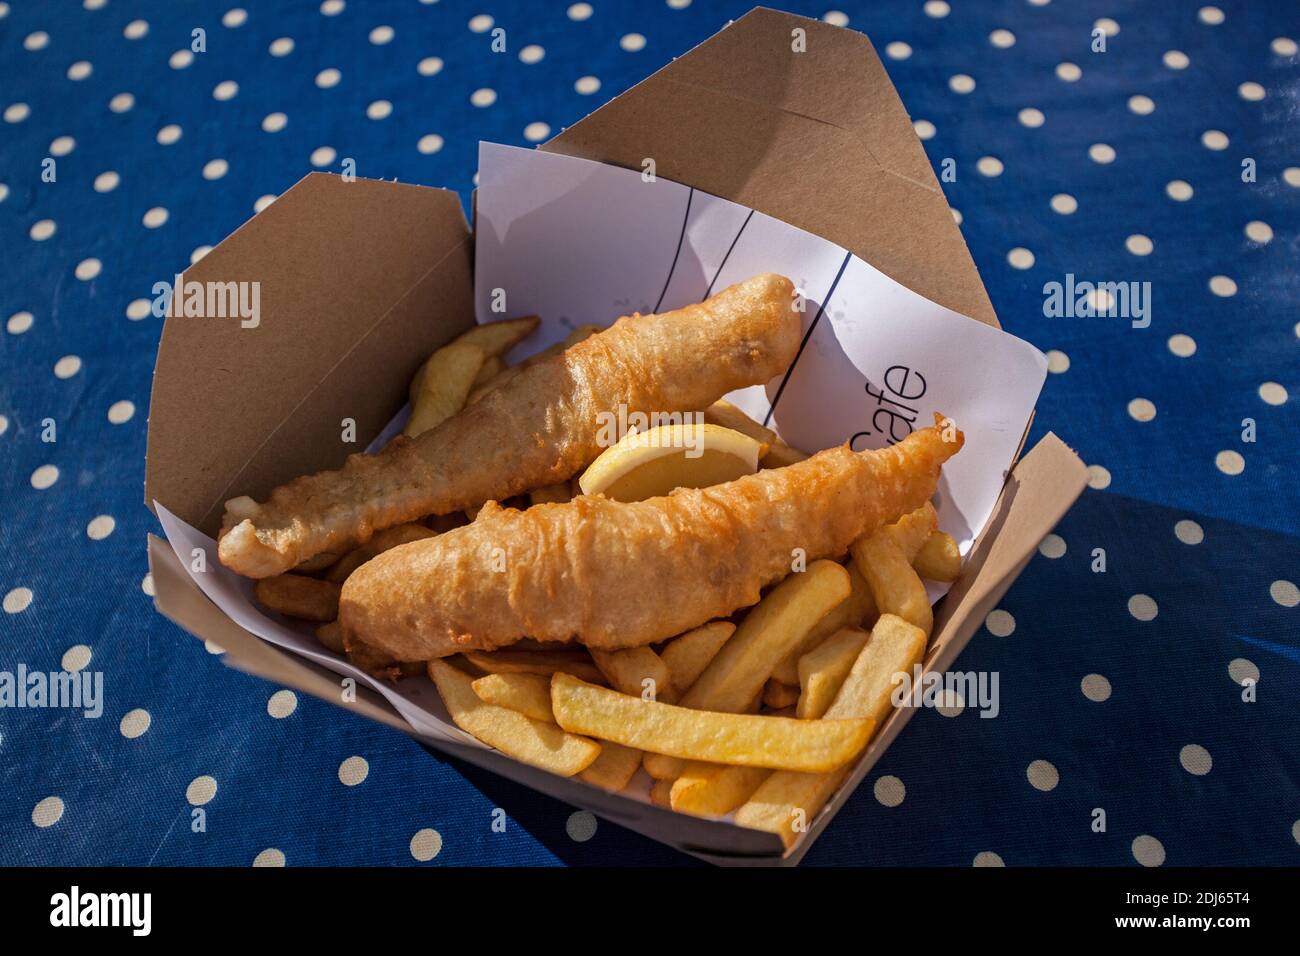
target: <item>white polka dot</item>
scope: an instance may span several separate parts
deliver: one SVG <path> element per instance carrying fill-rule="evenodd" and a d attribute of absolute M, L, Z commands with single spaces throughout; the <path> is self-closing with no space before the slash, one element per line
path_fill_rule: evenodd
<path fill-rule="evenodd" d="M 281 37 L 273 40 L 268 49 L 269 52 L 272 56 L 281 57 L 289 55 L 295 49 L 295 42 L 292 38 L 286 37 Z"/>
<path fill-rule="evenodd" d="M 1004 867 L 1005 864 L 1001 856 L 991 851 L 982 851 L 975 856 L 971 866 L 976 867 Z"/>
<path fill-rule="evenodd" d="M 897 807 L 905 800 L 906 790 L 904 783 L 897 776 L 885 775 L 878 778 L 875 782 L 873 789 L 874 796 L 881 805 L 888 807 Z"/>
<path fill-rule="evenodd" d="M 79 644 L 69 648 L 62 657 L 60 666 L 65 672 L 74 673 L 83 670 L 90 662 L 93 656 L 91 649 L 87 645 Z"/>
<path fill-rule="evenodd" d="M 189 49 L 180 49 L 171 54 L 169 61 L 169 66 L 173 69 L 179 70 L 187 68 L 193 63 L 194 55 Z"/>
<path fill-rule="evenodd" d="M 328 146 L 317 147 L 311 154 L 310 159 L 311 164 L 319 168 L 328 166 L 333 163 L 337 155 L 335 150 Z"/>
<path fill-rule="evenodd" d="M 147 317 L 151 314 L 152 303 L 149 299 L 140 298 L 131 301 L 128 305 L 126 311 L 127 318 L 132 321 L 139 321 Z"/>
<path fill-rule="evenodd" d="M 162 145 L 171 145 L 179 141 L 182 135 L 182 129 L 179 125 L 173 124 L 169 124 L 159 129 L 156 138 L 157 142 Z"/>
<path fill-rule="evenodd" d="M 151 573 L 146 573 L 141 581 L 141 589 L 144 594 L 151 597 L 155 596 L 155 589 L 153 579 Z"/>
<path fill-rule="evenodd" d="M 443 137 L 437 134 L 426 134 L 420 138 L 417 144 L 417 150 L 422 154 L 428 155 L 436 153 L 442 149 L 444 144 Z"/>
<path fill-rule="evenodd" d="M 219 655 L 225 653 L 224 648 L 209 640 L 205 640 L 204 645 L 206 652 L 212 655 Z"/>
<path fill-rule="evenodd" d="M 1204 539 L 1204 532 L 1202 526 L 1195 521 L 1188 519 L 1183 519 L 1176 522 L 1174 529 L 1175 535 L 1180 542 L 1192 546 L 1200 544 Z"/>
<path fill-rule="evenodd" d="M 1089 158 L 1093 161 L 1100 164 L 1108 164 L 1114 161 L 1116 157 L 1116 151 L 1110 145 L 1103 143 L 1097 143 L 1090 146 L 1088 152 Z"/>
<path fill-rule="evenodd" d="M 1285 404 L 1288 399 L 1288 393 L 1284 386 L 1278 383 L 1272 381 L 1263 383 L 1259 386 L 1258 393 L 1261 399 L 1269 405 L 1278 406 Z"/>
<path fill-rule="evenodd" d="M 1229 138 L 1221 131 L 1212 129 L 1204 132 L 1201 137 L 1202 144 L 1207 148 L 1214 151 L 1221 151 L 1226 149 L 1229 144 Z"/>
<path fill-rule="evenodd" d="M 320 6 L 320 11 L 322 15 L 329 16 L 334 16 L 342 12 L 345 8 L 345 4 L 344 0 L 323 0 Z"/>
<path fill-rule="evenodd" d="M 107 413 L 107 419 L 111 424 L 118 425 L 126 423 L 133 417 L 135 410 L 134 404 L 128 400 L 119 400 L 110 406 Z"/>
<path fill-rule="evenodd" d="M 961 715 L 965 708 L 965 702 L 960 693 L 951 689 L 946 689 L 938 695 L 935 708 L 940 715 L 949 718 L 954 718 Z"/>
<path fill-rule="evenodd" d="M 933 123 L 927 120 L 922 119 L 914 122 L 914 131 L 921 140 L 930 140 L 936 133 L 936 129 Z"/>
<path fill-rule="evenodd" d="M 229 169 L 229 164 L 224 158 L 218 158 L 209 161 L 204 166 L 202 172 L 203 178 L 211 181 L 223 178 L 227 173 Z"/>
<path fill-rule="evenodd" d="M 960 226 L 963 220 L 963 217 L 961 213 L 958 209 L 950 207 L 950 212 L 954 220 L 954 222 Z"/>
<path fill-rule="evenodd" d="M 1183 358 L 1191 357 L 1196 352 L 1197 346 L 1195 341 L 1192 337 L 1185 334 L 1179 333 L 1170 337 L 1167 344 L 1170 351 L 1176 356 Z"/>
<path fill-rule="evenodd" d="M 213 90 L 212 94 L 214 99 L 221 101 L 226 101 L 231 99 L 237 95 L 239 88 L 237 82 L 230 80 L 226 80 L 219 83 Z"/>
<path fill-rule="evenodd" d="M 1247 238 L 1254 242 L 1261 244 L 1266 244 L 1272 240 L 1274 235 L 1272 228 L 1267 223 L 1257 220 L 1249 222 L 1245 227 L 1244 231 Z"/>
<path fill-rule="evenodd" d="M 376 100 L 368 105 L 366 112 L 368 118 L 372 120 L 382 120 L 391 115 L 393 108 L 391 102 L 386 100 Z"/>
<path fill-rule="evenodd" d="M 1021 270 L 1028 269 L 1034 265 L 1035 259 L 1034 254 L 1028 249 L 1021 247 L 1015 247 L 1008 252 L 1007 259 L 1009 264 L 1014 268 Z"/>
<path fill-rule="evenodd" d="M 483 33 L 491 29 L 494 25 L 494 18 L 486 14 L 480 14 L 471 18 L 468 22 L 468 27 L 472 32 L 479 33 Z"/>
<path fill-rule="evenodd" d="M 1042 126 L 1045 121 L 1045 116 L 1041 111 L 1035 108 L 1026 108 L 1019 111 L 1018 116 L 1018 121 L 1024 126 L 1028 128 L 1037 128 Z"/>
<path fill-rule="evenodd" d="M 252 866 L 258 868 L 283 868 L 286 864 L 286 858 L 284 852 L 277 848 L 267 848 L 262 851 L 254 858 Z M 343 6 L 340 2 L 339 7 Z"/>
<path fill-rule="evenodd" d="M 1266 93 L 1265 88 L 1257 82 L 1249 82 L 1244 82 L 1238 86 L 1238 94 L 1244 100 L 1254 102 L 1265 99 Z"/>
<path fill-rule="evenodd" d="M 75 268 L 74 273 L 79 280 L 86 281 L 94 280 L 102 271 L 102 264 L 100 260 L 92 257 L 79 262 Z"/>
<path fill-rule="evenodd" d="M 185 796 L 188 802 L 194 806 L 202 806 L 211 801 L 216 795 L 218 787 L 217 782 L 212 776 L 202 775 L 193 779 L 187 787 Z"/>
<path fill-rule="evenodd" d="M 1134 234 L 1127 237 L 1125 244 L 1127 251 L 1136 256 L 1148 256 L 1153 250 L 1154 246 L 1152 240 L 1147 236 L 1140 234 Z"/>
<path fill-rule="evenodd" d="M 1058 535 L 1054 534 L 1048 534 L 1040 543 L 1038 547 L 1040 554 L 1050 559 L 1058 559 L 1064 556 L 1067 552 L 1067 545 L 1064 539 Z"/>
<path fill-rule="evenodd" d="M 81 60 L 75 62 L 68 67 L 67 74 L 68 79 L 75 81 L 80 81 L 89 77 L 93 72 L 93 65 L 88 61 Z"/>
<path fill-rule="evenodd" d="M 1115 303 L 1115 297 L 1107 290 L 1098 288 L 1088 293 L 1086 299 L 1094 313 L 1099 314 L 1108 314 Z"/>
<path fill-rule="evenodd" d="M 956 74 L 949 78 L 948 84 L 950 89 L 954 92 L 963 95 L 968 94 L 974 90 L 976 86 L 976 81 L 970 76 L 966 74 Z"/>
<path fill-rule="evenodd" d="M 1072 83 L 1078 81 L 1082 75 L 1082 70 L 1077 64 L 1070 62 L 1061 62 L 1055 69 L 1057 77 L 1063 81 Z"/>
<path fill-rule="evenodd" d="M 545 51 L 542 46 L 535 44 L 531 44 L 522 48 L 519 52 L 518 57 L 521 62 L 528 65 L 532 65 L 541 62 L 545 55 Z"/>
<path fill-rule="evenodd" d="M 471 104 L 480 108 L 490 106 L 496 102 L 497 96 L 496 92 L 489 88 L 481 88 L 476 90 L 471 94 L 470 99 Z"/>
<path fill-rule="evenodd" d="M 1168 196 L 1176 201 L 1188 201 L 1194 194 L 1192 186 L 1185 181 L 1179 180 L 1173 180 L 1166 185 L 1166 192 Z"/>
<path fill-rule="evenodd" d="M 1059 774 L 1057 768 L 1051 763 L 1045 760 L 1039 759 L 1028 765 L 1026 773 L 1028 781 L 1035 789 L 1045 792 L 1049 792 L 1055 789 L 1059 783 Z"/>
<path fill-rule="evenodd" d="M 1053 195 L 1050 202 L 1051 208 L 1060 215 L 1070 215 L 1077 211 L 1078 203 L 1074 197 L 1068 194 L 1061 193 Z"/>
<path fill-rule="evenodd" d="M 36 31 L 27 35 L 24 39 L 24 48 L 29 51 L 37 51 L 45 48 L 49 42 L 49 34 L 44 31 Z"/>
<path fill-rule="evenodd" d="M 30 114 L 30 108 L 26 103 L 18 102 L 10 105 L 6 108 L 3 115 L 6 122 L 11 123 L 18 123 L 24 121 Z"/>
<path fill-rule="evenodd" d="M 567 16 L 574 21 L 584 21 L 591 17 L 593 9 L 589 3 L 581 2 L 570 5 L 567 10 Z"/>
<path fill-rule="evenodd" d="M 34 320 L 32 313 L 25 311 L 22 311 L 12 314 L 7 321 L 7 331 L 11 334 L 21 334 L 27 331 L 32 327 Z"/>
<path fill-rule="evenodd" d="M 667 0 L 667 5 L 670 9 L 679 10 L 688 8 L 691 4 L 691 0 Z"/>
<path fill-rule="evenodd" d="M 57 227 L 53 220 L 40 220 L 33 224 L 29 231 L 29 237 L 36 241 L 44 241 L 51 237 L 56 232 Z"/>
<path fill-rule="evenodd" d="M 64 156 L 70 153 L 75 149 L 76 143 L 75 139 L 70 136 L 59 136 L 50 143 L 48 148 L 50 155 L 58 157 Z"/>
<path fill-rule="evenodd" d="M 78 356 L 72 355 L 61 357 L 55 364 L 53 370 L 56 377 L 60 379 L 67 379 L 76 375 L 80 370 L 82 366 L 82 361 Z"/>
<path fill-rule="evenodd" d="M 1298 47 L 1296 41 L 1287 37 L 1278 37 L 1273 39 L 1270 46 L 1274 54 L 1283 57 L 1291 57 L 1296 55 Z"/>
<path fill-rule="evenodd" d="M 574 87 L 577 92 L 583 95 L 590 95 L 596 93 L 601 87 L 601 82 L 596 76 L 584 76 L 575 81 Z"/>
<path fill-rule="evenodd" d="M 895 60 L 906 60 L 911 56 L 913 51 L 910 45 L 901 41 L 894 41 L 887 44 L 885 51 L 888 57 Z"/>
<path fill-rule="evenodd" d="M 1130 111 L 1138 115 L 1148 115 L 1155 111 L 1155 103 L 1150 97 L 1143 95 L 1136 95 L 1129 98 L 1128 103 L 1128 107 Z"/>
<path fill-rule="evenodd" d="M 1291 832 L 1294 840 L 1300 845 L 1300 819 L 1297 819 L 1293 824 Z"/>
<path fill-rule="evenodd" d="M 126 92 L 122 92 L 113 96 L 110 100 L 108 105 L 110 110 L 115 113 L 121 114 L 129 111 L 133 108 L 135 101 L 133 94 Z"/>
<path fill-rule="evenodd" d="M 115 519 L 109 515 L 100 515 L 91 520 L 87 526 L 86 532 L 88 537 L 92 540 L 101 540 L 112 534 L 115 529 Z"/>
<path fill-rule="evenodd" d="M 989 177 L 996 177 L 1001 175 L 1004 170 L 1004 165 L 998 158 L 990 156 L 983 156 L 978 159 L 976 166 L 980 174 Z"/>
<path fill-rule="evenodd" d="M 0 415 L 0 435 L 6 433 L 9 427 L 9 419 L 5 415 Z"/>
<path fill-rule="evenodd" d="M 1157 413 L 1155 405 L 1147 399 L 1143 398 L 1135 398 L 1128 403 L 1127 410 L 1130 417 L 1139 422 L 1147 422 L 1153 420 Z"/>
<path fill-rule="evenodd" d="M 1083 694 L 1088 700 L 1095 702 L 1103 702 L 1109 699 L 1112 693 L 1112 685 L 1104 675 L 1093 673 L 1085 676 L 1081 681 L 1080 687 Z"/>
<path fill-rule="evenodd" d="M 1225 16 L 1222 10 L 1213 6 L 1204 6 L 1198 12 L 1198 17 L 1201 22 L 1208 25 L 1218 25 L 1224 22 Z"/>
<path fill-rule="evenodd" d="M 64 801 L 59 796 L 49 796 L 38 802 L 32 810 L 31 818 L 34 825 L 42 829 L 50 827 L 59 822 L 65 811 Z"/>
<path fill-rule="evenodd" d="M 987 615 L 985 622 L 985 626 L 992 635 L 999 637 L 1008 637 L 1015 631 L 1016 625 L 1014 617 L 1008 612 L 1002 609 L 996 609 Z"/>
<path fill-rule="evenodd" d="M 1164 848 L 1160 841 L 1149 835 L 1141 835 L 1133 840 L 1131 848 L 1133 856 L 1137 862 L 1146 867 L 1158 867 L 1164 863 L 1166 856 Z"/>
<path fill-rule="evenodd" d="M 331 88 L 337 85 L 341 79 L 341 72 L 336 68 L 326 68 L 318 73 L 315 79 L 315 84 L 321 89 Z"/>
<path fill-rule="evenodd" d="M 1190 62 L 1188 56 L 1181 51 L 1175 50 L 1170 50 L 1165 53 L 1162 59 L 1165 66 L 1171 69 L 1178 70 L 1182 70 L 1187 68 Z"/>
<path fill-rule="evenodd" d="M 1257 666 L 1250 659 L 1240 658 L 1235 658 L 1228 664 L 1228 673 L 1233 682 L 1243 686 L 1248 682 L 1258 683 L 1260 679 L 1260 673 Z"/>
<path fill-rule="evenodd" d="M 933 18 L 942 18 L 948 16 L 951 8 L 945 0 L 926 0 L 923 9 L 926 15 Z"/>
<path fill-rule="evenodd" d="M 442 849 L 443 841 L 441 835 L 437 830 L 427 828 L 417 831 L 412 837 L 409 845 L 410 853 L 415 860 L 422 862 L 427 862 L 437 856 Z"/>
<path fill-rule="evenodd" d="M 142 222 L 145 227 L 150 229 L 159 228 L 167 222 L 169 217 L 169 213 L 167 209 L 163 207 L 153 207 L 146 211 L 142 218 Z"/>
<path fill-rule="evenodd" d="M 1119 34 L 1120 30 L 1120 26 L 1114 19 L 1108 18 L 1099 18 L 1093 23 L 1094 29 L 1100 29 L 1104 35 L 1108 37 L 1113 37 Z"/>
<path fill-rule="evenodd" d="M 1088 475 L 1088 486 L 1096 490 L 1102 490 L 1108 487 L 1111 483 L 1111 474 L 1104 466 L 1096 465 L 1091 465 L 1087 467 Z"/>
<path fill-rule="evenodd" d="M 346 786 L 351 787 L 359 785 L 367 778 L 369 771 L 369 764 L 365 759 L 359 756 L 351 756 L 343 761 L 338 770 L 338 776 L 341 783 Z"/>
<path fill-rule="evenodd" d="M 551 131 L 548 124 L 541 122 L 535 122 L 528 124 L 524 131 L 524 138 L 530 142 L 539 142 L 545 139 L 549 136 Z"/>
<path fill-rule="evenodd" d="M 1048 371 L 1052 373 L 1058 374 L 1066 372 L 1070 367 L 1070 360 L 1067 354 L 1059 350 L 1049 350 L 1046 354 Z"/>
<path fill-rule="evenodd" d="M 1290 186 L 1294 188 L 1300 188 L 1300 167 L 1286 167 L 1283 172 L 1283 180 Z"/>
<path fill-rule="evenodd" d="M 595 835 L 597 828 L 597 818 L 588 811 L 576 811 L 568 817 L 566 824 L 566 831 L 569 837 L 576 842 L 587 842 Z"/>
<path fill-rule="evenodd" d="M 1148 595 L 1139 593 L 1130 597 L 1127 603 L 1128 610 L 1132 617 L 1140 621 L 1147 622 L 1152 620 L 1158 615 L 1158 606 L 1154 599 Z"/>
<path fill-rule="evenodd" d="M 297 696 L 293 691 L 286 689 L 281 689 L 272 694 L 267 703 L 267 712 L 272 718 L 279 719 L 288 718 L 297 708 Z"/>
<path fill-rule="evenodd" d="M 17 587 L 7 592 L 3 599 L 3 610 L 9 614 L 16 614 L 25 611 L 30 605 L 33 599 L 33 592 L 27 587 Z"/>
<path fill-rule="evenodd" d="M 848 15 L 841 11 L 835 10 L 831 10 L 823 15 L 822 20 L 831 25 L 839 27 L 844 27 L 848 25 L 849 21 Z"/>
<path fill-rule="evenodd" d="M 1215 458 L 1215 466 L 1223 473 L 1230 476 L 1241 474 L 1245 466 L 1244 458 L 1238 452 L 1231 450 L 1219 451 Z"/>
<path fill-rule="evenodd" d="M 260 213 L 275 201 L 277 197 L 272 194 L 267 194 L 259 197 L 255 202 L 254 207 L 255 213 Z"/>
<path fill-rule="evenodd" d="M 148 710 L 137 708 L 125 714 L 121 719 L 119 725 L 119 730 L 122 736 L 128 739 L 136 739 L 146 733 L 151 725 L 151 716 Z"/>
<path fill-rule="evenodd" d="M 196 263 L 206 256 L 211 251 L 212 247 L 209 245 L 202 245 L 195 248 L 190 255 L 190 260 L 191 264 Z"/>
<path fill-rule="evenodd" d="M 1234 280 L 1227 276 L 1221 275 L 1215 275 L 1209 281 L 1209 288 L 1216 296 L 1225 297 L 1230 297 L 1236 294 L 1237 290 L 1237 285 Z"/>
<path fill-rule="evenodd" d="M 284 129 L 287 124 L 287 116 L 282 112 L 273 112 L 264 117 L 261 126 L 264 131 L 270 133 L 275 133 Z"/>
<path fill-rule="evenodd" d="M 1270 598 L 1279 605 L 1285 607 L 1296 607 L 1300 602 L 1300 590 L 1295 583 L 1287 580 L 1280 579 L 1272 582 L 1269 588 Z"/>
<path fill-rule="evenodd" d="M 431 76 L 435 75 L 441 71 L 443 66 L 443 61 L 437 57 L 426 57 L 417 63 L 417 72 L 423 76 Z"/>
<path fill-rule="evenodd" d="M 369 36 L 370 43 L 376 45 L 385 45 L 391 42 L 395 35 L 395 31 L 391 26 L 385 25 L 381 25 L 376 27 L 370 31 Z"/>
<path fill-rule="evenodd" d="M 619 44 L 622 49 L 627 52 L 640 52 L 646 45 L 646 39 L 642 34 L 636 33 L 629 33 L 620 38 Z"/>
<path fill-rule="evenodd" d="M 1009 30 L 999 28 L 993 31 L 989 36 L 989 40 L 992 45 L 1001 49 L 1006 49 L 1012 47 L 1016 42 L 1016 36 Z"/>
<path fill-rule="evenodd" d="M 1184 770 L 1193 775 L 1203 776 L 1209 773 L 1212 767 L 1212 758 L 1209 752 L 1202 746 L 1195 744 L 1189 744 L 1180 749 L 1179 760 Z"/>

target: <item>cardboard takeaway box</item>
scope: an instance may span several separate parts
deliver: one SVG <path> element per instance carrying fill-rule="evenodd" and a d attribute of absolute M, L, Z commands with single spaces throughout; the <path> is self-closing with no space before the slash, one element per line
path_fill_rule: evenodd
<path fill-rule="evenodd" d="M 407 383 L 423 357 L 470 326 L 474 312 L 473 239 L 455 192 L 312 173 L 184 272 L 185 281 L 261 281 L 262 322 L 251 330 L 234 321 L 167 319 L 157 359 L 148 434 L 146 505 L 158 502 L 193 526 L 215 537 L 225 500 L 240 493 L 262 500 L 272 488 L 298 475 L 338 467 L 346 453 L 371 441 L 405 403 Z M 753 208 L 838 244 L 923 296 L 983 323 L 997 325 L 990 301 L 902 104 L 865 35 L 759 7 L 540 148 L 638 170 L 644 157 L 655 157 L 658 175 Z M 1084 464 L 1050 433 L 1014 466 L 990 521 L 968 556 L 963 577 L 939 605 L 926 668 L 947 669 L 1085 485 Z M 704 859 L 725 864 L 796 864 L 912 715 L 905 707 L 888 719 L 849 779 L 791 852 L 773 834 L 680 814 L 522 765 L 494 751 L 438 741 L 425 743 Z M 228 665 L 315 696 L 407 733 L 412 730 L 380 696 L 362 688 L 355 703 L 341 704 L 337 674 L 257 639 L 230 620 L 197 588 L 166 542 L 150 536 L 149 553 L 159 611 L 193 634 L 223 647 Z M 343 418 L 355 419 L 359 445 L 349 448 L 338 441 Z"/>

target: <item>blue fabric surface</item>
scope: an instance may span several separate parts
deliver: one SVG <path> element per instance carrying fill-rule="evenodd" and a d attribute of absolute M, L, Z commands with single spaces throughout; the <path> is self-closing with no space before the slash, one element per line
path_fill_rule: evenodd
<path fill-rule="evenodd" d="M 1052 366 L 1030 441 L 1053 429 L 1094 465 L 1093 482 L 961 658 L 961 668 L 1000 672 L 1001 716 L 920 712 L 808 856 L 806 864 L 1300 864 L 1300 662 L 1298 446 L 1300 138 L 1297 125 L 1299 4 L 1227 0 L 1204 10 L 1196 1 L 878 1 L 787 6 L 870 34 L 937 164 L 954 159 L 957 179 L 944 185 L 1005 328 L 1049 352 Z M 222 4 L 25 2 L 0 3 L 0 320 L 0 459 L 4 489 L 0 536 L 0 670 L 78 668 L 104 673 L 104 714 L 96 720 L 68 710 L 0 709 L 0 864 L 415 864 L 683 863 L 677 853 L 479 770 L 442 761 L 401 735 L 228 669 L 151 608 L 143 535 L 158 527 L 140 503 L 149 387 L 160 323 L 136 302 L 314 166 L 353 156 L 358 174 L 470 190 L 479 139 L 524 144 L 570 124 L 746 11 L 749 2 L 619 2 L 567 3 L 245 2 L 245 18 Z M 1152 282 L 1152 324 L 1139 330 L 1120 318 L 1044 318 L 1043 284 L 1065 278 Z M 1097 19 L 1109 17 L 1106 53 L 1090 50 Z M 206 28 L 207 52 L 186 56 L 193 28 Z M 506 29 L 508 53 L 490 53 L 491 26 Z M 42 182 L 43 159 L 54 158 L 57 181 Z M 1106 832 L 1093 832 L 1094 808 L 1106 810 Z M 203 806 L 206 829 L 193 832 L 194 803 Z M 509 818 L 504 833 L 491 828 L 496 807 Z M 1251 703 L 1239 681 L 1258 676 Z"/>

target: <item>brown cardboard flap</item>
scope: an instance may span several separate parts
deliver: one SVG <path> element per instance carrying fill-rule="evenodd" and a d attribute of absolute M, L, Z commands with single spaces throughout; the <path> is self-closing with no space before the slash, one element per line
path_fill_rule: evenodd
<path fill-rule="evenodd" d="M 759 7 L 543 145 L 542 149 L 637 169 L 647 157 L 655 160 L 656 174 L 748 206 L 841 245 L 902 284 L 948 308 L 995 326 L 997 320 L 976 268 L 904 108 L 869 40 L 863 34 Z M 806 31 L 806 51 L 794 52 L 792 30 Z"/>
<path fill-rule="evenodd" d="M 456 193 L 444 190 L 311 173 L 183 273 L 184 282 L 260 282 L 260 325 L 244 329 L 238 318 L 176 317 L 166 319 L 156 365 L 150 413 L 146 467 L 146 505 L 158 499 L 181 518 L 211 535 L 215 532 L 225 499 L 237 493 L 262 498 L 274 487 L 297 476 L 337 466 L 347 454 L 361 450 L 403 404 L 407 382 L 426 354 L 473 323 L 470 235 Z M 344 418 L 355 420 L 355 442 L 342 441 Z"/>

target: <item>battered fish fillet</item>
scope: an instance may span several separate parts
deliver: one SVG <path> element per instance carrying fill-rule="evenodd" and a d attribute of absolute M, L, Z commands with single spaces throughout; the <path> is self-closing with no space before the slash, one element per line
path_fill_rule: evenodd
<path fill-rule="evenodd" d="M 628 504 L 596 495 L 519 511 L 488 505 L 475 522 L 434 538 L 394 548 L 360 567 L 343 585 L 339 618 L 348 648 L 367 647 L 405 662 L 506 646 L 526 636 L 545 641 L 576 640 L 592 648 L 614 650 L 660 641 L 759 601 L 760 589 L 790 573 L 795 548 L 804 549 L 807 560 L 844 555 L 854 539 L 923 505 L 934 494 L 943 462 L 959 450 L 964 438 L 949 424 L 949 431 L 927 428 L 884 450 L 855 453 L 846 446 L 825 450 L 801 462 L 703 489 L 678 489 L 671 495 Z"/>
<path fill-rule="evenodd" d="M 793 284 L 783 276 L 762 274 L 730 287 L 699 304 L 659 315 L 632 315 L 548 360 L 529 367 L 452 418 L 413 439 L 398 438 L 377 455 L 352 454 L 341 470 L 300 478 L 276 489 L 264 504 L 245 497 L 228 501 L 218 552 L 223 565 L 256 579 L 281 573 L 324 551 L 340 552 L 367 540 L 375 531 L 426 516 L 465 509 L 570 478 L 599 455 L 600 412 L 668 413 L 703 409 L 733 389 L 764 383 L 785 370 L 795 357 L 800 335 L 799 315 L 791 308 Z"/>

